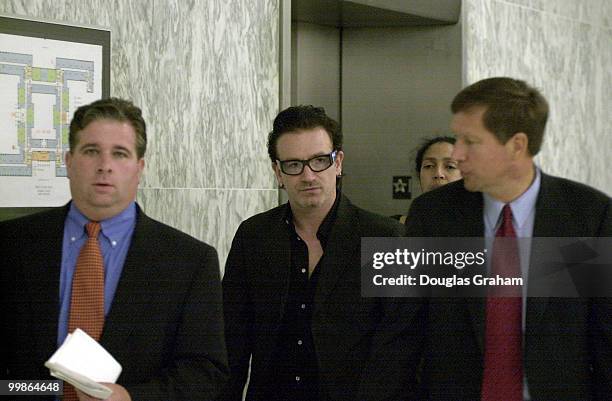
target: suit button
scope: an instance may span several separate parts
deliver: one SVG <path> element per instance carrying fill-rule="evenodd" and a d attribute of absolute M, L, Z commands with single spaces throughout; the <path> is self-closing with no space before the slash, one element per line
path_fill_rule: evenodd
<path fill-rule="evenodd" d="M 297 343 L 298 345 L 302 345 L 303 344 L 302 340 L 298 340 Z"/>
<path fill-rule="evenodd" d="M 296 382 L 299 382 L 301 380 L 300 376 L 296 376 L 295 378 Z"/>

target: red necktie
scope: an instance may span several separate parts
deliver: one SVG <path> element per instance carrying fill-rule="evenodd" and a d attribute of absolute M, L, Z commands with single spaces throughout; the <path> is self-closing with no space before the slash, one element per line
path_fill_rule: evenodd
<path fill-rule="evenodd" d="M 481 394 L 482 401 L 502 400 L 507 401 L 523 401 L 522 330 L 522 292 L 521 287 L 508 287 L 493 287 L 489 291 L 486 306 L 485 348 L 483 379 Z M 518 246 L 514 229 L 512 223 L 512 210 L 507 203 L 503 209 L 503 219 L 495 238 L 491 268 L 492 277 L 497 276 L 511 278 L 521 277 L 521 273 Z"/>
<path fill-rule="evenodd" d="M 104 268 L 102 255 L 97 238 L 101 228 L 99 222 L 91 222 L 86 225 L 88 237 L 79 254 L 73 279 L 68 329 L 70 334 L 78 327 L 96 340 L 100 340 L 104 322 Z M 65 382 L 63 401 L 79 400 L 71 385 Z"/>

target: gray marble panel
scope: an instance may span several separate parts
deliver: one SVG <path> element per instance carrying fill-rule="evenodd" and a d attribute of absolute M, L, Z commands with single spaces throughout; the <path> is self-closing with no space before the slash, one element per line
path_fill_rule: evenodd
<path fill-rule="evenodd" d="M 151 126 L 151 144 L 148 162 L 149 172 L 143 185 L 153 187 L 202 188 L 274 188 L 266 153 L 266 138 L 272 121 L 278 110 L 278 2 L 273 0 L 265 0 L 254 2 L 217 0 L 211 1 L 195 1 L 161 0 L 155 2 L 153 29 L 150 45 L 147 72 L 151 87 L 146 99 L 153 122 Z"/>
<path fill-rule="evenodd" d="M 117 2 L 105 6 L 115 8 L 111 13 L 111 95 L 129 99 L 142 109 L 149 131 L 155 116 L 151 109 L 148 94 L 156 85 L 150 66 L 150 61 L 152 57 L 152 33 L 155 29 L 153 25 L 152 1 L 143 0 L 135 2 Z"/>
<path fill-rule="evenodd" d="M 113 1 L 99 0 L 85 2 L 74 0 L 57 1 L 41 0 L 27 1 L 7 0 L 0 3 L 0 12 L 73 23 L 111 27 L 112 34 L 111 77 L 112 95 L 129 98 L 142 108 L 148 124 L 149 144 L 147 159 L 149 172 L 143 182 L 143 186 L 187 188 L 275 188 L 266 153 L 267 133 L 278 110 L 278 0 L 263 0 L 255 2 L 218 0 L 204 1 L 158 0 Z"/>
<path fill-rule="evenodd" d="M 523 79 L 540 89 L 549 102 L 551 111 L 543 147 L 537 159 L 545 171 L 582 182 L 612 194 L 612 171 L 603 168 L 603 161 L 608 158 L 611 138 L 609 131 L 611 123 L 612 96 L 609 89 L 612 85 L 610 68 L 612 55 L 611 36 L 610 30 L 532 9 L 503 2 L 484 0 L 469 0 L 464 5 L 464 32 L 465 74 L 467 82 L 471 83 L 486 77 L 503 75 Z"/>
<path fill-rule="evenodd" d="M 612 28 L 612 2 L 609 0 L 588 0 L 584 1 L 574 0 L 504 0 L 505 2 L 527 7 L 566 18 L 608 28 Z"/>
<path fill-rule="evenodd" d="M 36 0 L 34 1 L 6 1 L 0 5 L 5 7 L 1 11 L 18 15 L 58 21 L 70 24 L 81 24 L 105 27 L 111 29 L 111 95 L 131 99 L 136 104 L 142 108 L 146 119 L 150 121 L 153 114 L 148 110 L 150 106 L 146 101 L 151 97 L 146 94 L 154 90 L 155 82 L 151 80 L 152 72 L 147 69 L 155 54 L 150 52 L 152 48 L 151 35 L 154 30 L 153 25 L 152 2 L 147 0 L 123 1 L 94 0 L 85 2 L 76 0 L 56 1 Z"/>
<path fill-rule="evenodd" d="M 224 261 L 237 225 L 243 218 L 276 205 L 278 196 L 266 151 L 267 133 L 278 110 L 278 0 L 245 1 L 241 0 L 89 0 L 1 0 L 0 12 L 67 23 L 110 27 L 112 40 L 111 69 L 111 95 L 130 98 L 142 108 L 148 126 L 149 146 L 147 153 L 147 166 L 138 199 L 152 215 L 214 245 Z M 202 216 L 201 222 L 193 216 Z"/>
<path fill-rule="evenodd" d="M 107 27 L 111 25 L 111 15 L 112 8 L 108 7 L 108 1 L 104 0 L 95 0 L 84 2 L 77 0 L 54 1 L 44 0 L 3 0 L 0 4 L 0 12 L 30 17 L 47 20 L 51 20 L 73 24 L 77 23 L 80 24 L 103 26 Z"/>
<path fill-rule="evenodd" d="M 147 215 L 182 231 L 215 247 L 219 254 L 220 264 L 222 272 L 235 233 L 240 223 L 251 216 L 277 206 L 278 202 L 278 190 L 256 190 L 252 189 L 236 190 L 224 190 L 188 189 L 182 190 L 170 189 L 155 189 L 143 188 L 139 190 L 137 200 Z"/>

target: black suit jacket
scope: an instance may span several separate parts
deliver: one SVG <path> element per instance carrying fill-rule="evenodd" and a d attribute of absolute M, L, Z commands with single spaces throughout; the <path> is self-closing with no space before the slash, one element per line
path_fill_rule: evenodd
<path fill-rule="evenodd" d="M 213 400 L 227 379 L 227 362 L 223 331 L 221 292 L 217 254 L 215 249 L 177 230 L 149 218 L 138 208 L 136 226 L 111 308 L 106 319 L 100 342 L 124 368 L 117 382 L 127 388 L 133 400 Z M 18 219 L 0 223 L 1 288 L 2 332 L 0 374 L 2 378 L 23 379 L 52 379 L 43 364 L 56 349 L 59 308 L 59 281 L 64 223 L 68 208 L 64 207 Z"/>
<path fill-rule="evenodd" d="M 608 299 L 560 298 L 541 298 L 527 298 L 524 350 L 524 368 L 532 400 L 587 400 L 612 398 L 612 305 Z M 426 339 L 421 376 L 422 398 L 434 400 L 479 400 L 482 381 L 485 315 L 485 298 L 458 299 L 432 299 L 428 302 Z M 612 237 L 612 207 L 610 198 L 594 189 L 571 181 L 542 174 L 540 191 L 536 203 L 533 237 Z M 482 193 L 465 191 L 462 180 L 424 194 L 413 201 L 407 221 L 407 235 L 415 237 L 482 237 L 484 230 Z M 539 255 L 533 247 L 529 280 L 534 276 L 533 266 Z"/>
<path fill-rule="evenodd" d="M 409 315 L 392 299 L 362 298 L 360 291 L 360 249 L 361 237 L 401 236 L 404 228 L 391 219 L 370 213 L 354 206 L 343 196 L 340 201 L 321 264 L 314 302 L 312 333 L 318 365 L 322 400 L 399 400 L 407 397 L 414 383 L 416 344 L 412 341 L 414 329 Z M 250 356 L 252 359 L 251 372 L 247 396 L 247 400 L 265 400 L 265 394 L 276 386 L 271 367 L 275 361 L 271 360 L 276 344 L 289 284 L 290 248 L 289 230 L 284 220 L 286 204 L 253 217 L 242 223 L 235 236 L 227 262 L 223 285 L 225 321 L 231 376 L 224 400 L 240 400 L 247 377 Z"/>

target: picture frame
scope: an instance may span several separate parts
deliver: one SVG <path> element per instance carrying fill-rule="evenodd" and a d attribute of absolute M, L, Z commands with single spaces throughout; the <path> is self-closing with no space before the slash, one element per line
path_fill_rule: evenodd
<path fill-rule="evenodd" d="M 110 96 L 110 74 L 111 32 L 107 28 L 73 25 L 0 14 L 0 90 L 3 94 L 0 104 L 0 186 L 4 195 L 0 198 L 0 221 L 37 211 L 43 208 L 64 205 L 70 198 L 69 187 L 64 162 L 65 153 L 69 150 L 68 129 L 74 110 L 81 105 Z"/>

